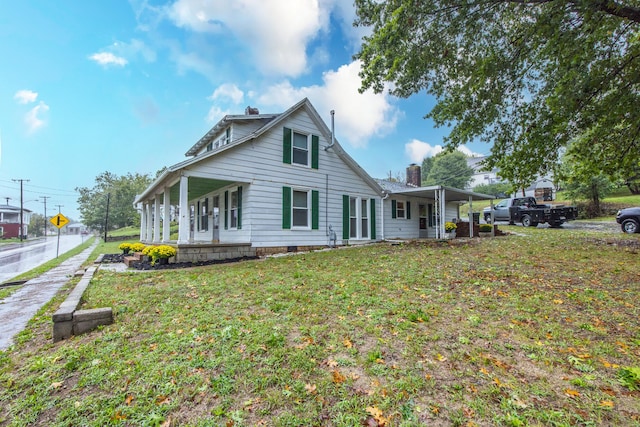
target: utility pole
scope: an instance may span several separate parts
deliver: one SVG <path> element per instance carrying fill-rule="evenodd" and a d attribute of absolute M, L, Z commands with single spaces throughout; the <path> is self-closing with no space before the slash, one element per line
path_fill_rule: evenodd
<path fill-rule="evenodd" d="M 44 207 L 44 232 L 45 240 L 47 237 L 47 199 L 51 197 L 49 196 L 39 196 L 43 199 Z"/>
<path fill-rule="evenodd" d="M 106 210 L 105 220 L 104 233 L 104 241 L 106 244 L 107 240 L 108 222 L 109 209 L 110 199 L 110 193 L 107 193 Z"/>
<path fill-rule="evenodd" d="M 54 205 L 57 206 L 59 210 L 59 215 L 61 212 L 61 207 L 64 207 L 64 205 Z"/>
<path fill-rule="evenodd" d="M 20 238 L 20 242 L 24 241 L 23 240 L 23 232 L 24 228 L 23 217 L 23 182 L 29 182 L 29 180 L 21 179 L 13 179 L 14 182 L 20 182 L 20 226 L 19 230 Z"/>

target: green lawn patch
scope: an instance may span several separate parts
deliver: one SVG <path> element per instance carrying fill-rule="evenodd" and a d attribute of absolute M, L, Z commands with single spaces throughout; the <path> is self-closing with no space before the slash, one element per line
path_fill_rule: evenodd
<path fill-rule="evenodd" d="M 98 272 L 85 295 L 84 308 L 113 307 L 116 322 L 95 332 L 52 344 L 50 316 L 58 307 L 55 302 L 40 313 L 13 349 L 0 355 L 0 426 L 48 425 L 281 426 L 508 426 L 639 425 L 640 401 L 637 370 L 640 365 L 639 236 L 504 226 L 517 234 L 499 238 L 399 244 L 380 244 L 191 269 L 143 273 Z"/>

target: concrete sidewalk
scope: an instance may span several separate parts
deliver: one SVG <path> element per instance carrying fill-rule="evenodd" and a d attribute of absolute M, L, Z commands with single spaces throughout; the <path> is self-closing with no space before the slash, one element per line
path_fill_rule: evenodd
<path fill-rule="evenodd" d="M 62 286 L 68 282 L 88 258 L 99 242 L 97 238 L 92 245 L 79 254 L 70 258 L 42 275 L 27 282 L 18 290 L 8 297 L 0 301 L 0 350 L 5 350 L 13 344 L 13 337 L 25 328 L 28 322 L 38 311 L 43 306 L 53 298 Z"/>

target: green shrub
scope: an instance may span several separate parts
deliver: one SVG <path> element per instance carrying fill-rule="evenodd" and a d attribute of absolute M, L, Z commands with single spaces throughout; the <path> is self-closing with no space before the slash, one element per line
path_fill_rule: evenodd
<path fill-rule="evenodd" d="M 492 230 L 492 225 L 490 224 L 480 224 L 479 227 L 479 232 L 491 232 Z"/>

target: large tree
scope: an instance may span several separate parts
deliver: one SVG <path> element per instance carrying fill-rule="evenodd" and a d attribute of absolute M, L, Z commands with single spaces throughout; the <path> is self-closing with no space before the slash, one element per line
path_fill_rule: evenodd
<path fill-rule="evenodd" d="M 429 170 L 426 179 L 422 183 L 427 186 L 432 185 L 443 185 L 463 189 L 467 186 L 474 172 L 472 168 L 467 165 L 467 155 L 455 149 L 453 152 L 441 152 L 433 158 L 432 166 Z"/>
<path fill-rule="evenodd" d="M 427 114 L 439 126 L 452 126 L 445 142 L 451 147 L 478 140 L 493 143 L 487 167 L 498 167 L 502 177 L 514 183 L 530 183 L 538 173 L 547 173 L 558 160 L 559 149 L 570 144 L 573 152 L 587 159 L 611 176 L 619 173 L 632 177 L 640 164 L 640 5 L 638 0 L 615 1 L 603 0 L 491 0 L 487 1 L 403 0 L 355 0 L 357 14 L 356 25 L 371 27 L 372 34 L 366 37 L 356 58 L 362 61 L 362 91 L 371 88 L 380 93 L 389 81 L 392 94 L 403 98 L 424 91 L 437 98 L 437 105 Z"/>
<path fill-rule="evenodd" d="M 151 180 L 148 175 L 130 174 L 118 176 L 108 171 L 96 176 L 94 188 L 81 187 L 76 189 L 80 194 L 78 201 L 82 222 L 89 227 L 104 231 L 108 202 L 108 229 L 114 229 L 129 226 L 139 225 L 139 214 L 133 206 L 135 196 L 140 193 L 150 184 Z"/>

